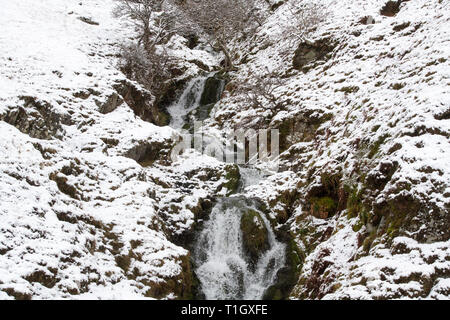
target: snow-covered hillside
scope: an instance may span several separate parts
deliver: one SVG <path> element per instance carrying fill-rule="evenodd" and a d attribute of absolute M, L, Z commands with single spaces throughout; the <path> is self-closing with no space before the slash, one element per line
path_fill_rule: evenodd
<path fill-rule="evenodd" d="M 279 128 L 281 140 L 280 171 L 244 188 L 240 196 L 259 201 L 277 236 L 287 244 L 286 267 L 264 297 L 302 299 L 374 299 L 419 298 L 449 299 L 450 287 L 450 4 L 444 0 L 420 0 L 400 1 L 399 12 L 387 15 L 380 12 L 387 0 L 323 0 L 327 8 L 326 19 L 310 32 L 308 39 L 292 41 L 288 32 L 293 20 L 290 1 L 279 2 L 253 36 L 233 41 L 237 71 L 230 72 L 221 100 L 214 106 L 205 122 L 205 133 L 221 138 L 234 128 Z M 191 150 L 174 162 L 168 154 L 180 137 L 178 130 L 153 124 L 155 97 L 138 83 L 128 80 L 118 67 L 121 44 L 138 39 L 132 21 L 112 17 L 113 0 L 0 0 L 0 213 L 0 299 L 54 299 L 195 298 L 201 289 L 191 263 L 190 245 L 196 229 L 218 199 L 237 189 L 239 177 L 237 166 L 220 162 Z M 187 49 L 187 40 L 176 34 L 164 45 L 169 55 L 176 58 L 180 91 L 188 78 L 204 77 L 220 69 L 220 55 L 201 43 L 195 49 Z M 260 106 L 253 105 L 238 87 L 275 76 L 277 105 L 263 98 Z"/>
<path fill-rule="evenodd" d="M 234 81 L 251 83 L 263 75 L 280 77 L 283 84 L 274 90 L 279 102 L 275 108 L 268 100 L 265 107 L 253 107 L 242 95 L 234 94 L 232 85 L 213 112 L 210 127 L 228 129 L 245 125 L 254 128 L 279 127 L 284 151 L 282 155 L 284 171 L 248 191 L 250 196 L 257 196 L 265 201 L 279 224 L 287 223 L 296 242 L 300 268 L 300 279 L 291 294 L 291 298 L 393 298 L 408 297 L 448 298 L 450 269 L 450 118 L 450 4 L 445 1 L 403 1 L 397 14 L 387 16 L 380 13 L 387 1 L 367 1 L 324 1 L 327 5 L 327 19 L 303 42 L 292 44 L 291 38 L 282 36 L 293 20 L 289 3 L 280 6 L 256 35 L 242 46 L 237 44 L 242 61 Z"/>
<path fill-rule="evenodd" d="M 185 159 L 168 167 L 156 164 L 169 161 L 168 152 L 179 135 L 169 127 L 158 127 L 139 118 L 117 93 L 117 88 L 145 92 L 135 83 L 128 82 L 116 68 L 119 45 L 135 35 L 131 25 L 112 17 L 113 0 L 77 1 L 40 0 L 2 1 L 0 44 L 0 120 L 0 151 L 0 298 L 124 298 L 189 296 L 191 283 L 189 252 L 168 240 L 182 230 L 191 228 L 194 221 L 194 212 L 225 183 L 226 166 L 208 158 Z M 204 168 L 216 173 L 215 181 L 201 181 Z M 187 183 L 194 185 L 191 189 L 177 187 Z M 144 165 L 155 162 L 151 168 Z"/>

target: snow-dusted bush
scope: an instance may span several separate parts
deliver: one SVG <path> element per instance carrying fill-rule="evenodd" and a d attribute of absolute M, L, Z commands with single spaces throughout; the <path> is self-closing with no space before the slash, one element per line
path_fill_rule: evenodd
<path fill-rule="evenodd" d="M 156 96 L 160 95 L 163 91 L 166 83 L 171 77 L 169 70 L 170 58 L 164 50 L 156 50 L 148 51 L 142 46 L 138 44 L 129 44 L 127 45 L 122 45 L 121 52 L 121 58 L 119 64 L 121 71 L 130 79 L 136 81 L 142 85 Z"/>
<path fill-rule="evenodd" d="M 293 18 L 289 20 L 289 25 L 282 26 L 284 36 L 288 38 L 293 45 L 297 45 L 301 41 L 302 41 L 321 23 L 325 21 L 329 14 L 329 13 L 324 4 L 320 1 L 311 1 L 292 1 L 287 4 Z"/>
<path fill-rule="evenodd" d="M 222 51 L 225 56 L 225 69 L 228 70 L 234 69 L 233 60 L 233 54 L 230 50 L 229 44 L 236 36 L 245 34 L 247 35 L 253 33 L 256 27 L 262 24 L 264 8 L 268 6 L 264 1 L 256 0 L 185 0 L 176 2 L 182 13 L 182 21 L 184 28 L 188 28 L 196 31 L 206 38 L 212 46 L 216 46 Z"/>

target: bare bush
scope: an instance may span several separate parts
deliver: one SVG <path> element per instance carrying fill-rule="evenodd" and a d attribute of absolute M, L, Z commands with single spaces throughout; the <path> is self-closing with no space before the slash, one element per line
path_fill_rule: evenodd
<path fill-rule="evenodd" d="M 163 93 L 169 79 L 171 79 L 170 66 L 173 62 L 172 60 L 166 52 L 162 50 L 161 51 L 153 50 L 149 52 L 142 46 L 138 44 L 133 44 L 129 45 L 122 45 L 121 52 L 120 69 L 128 78 L 142 84 L 145 88 L 153 93 L 157 97 Z"/>
<path fill-rule="evenodd" d="M 161 41 L 170 34 L 170 27 L 173 23 L 173 16 L 163 11 L 164 0 L 117 0 L 117 5 L 114 10 L 114 15 L 117 17 L 127 17 L 134 21 L 140 36 L 138 43 L 139 45 L 142 43 L 147 51 L 149 52 L 154 50 L 156 44 Z"/>
<path fill-rule="evenodd" d="M 285 81 L 283 81 L 281 76 L 276 72 L 268 72 L 264 75 L 252 75 L 249 80 L 237 84 L 237 92 L 241 94 L 247 104 L 254 108 L 269 109 L 274 109 L 282 106 L 279 97 L 276 93 L 277 89 L 285 85 Z"/>
<path fill-rule="evenodd" d="M 292 18 L 289 20 L 287 25 L 282 26 L 284 38 L 294 45 L 296 45 L 300 42 L 305 40 L 316 27 L 321 23 L 325 21 L 329 14 L 324 4 L 320 1 L 302 0 L 304 1 L 292 1 L 288 3 Z"/>

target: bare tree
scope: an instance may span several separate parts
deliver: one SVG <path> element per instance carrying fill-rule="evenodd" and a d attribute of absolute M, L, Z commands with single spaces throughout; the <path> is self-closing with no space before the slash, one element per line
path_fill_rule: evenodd
<path fill-rule="evenodd" d="M 131 19 L 135 24 L 139 32 L 139 38 L 138 43 L 122 45 L 121 51 L 120 68 L 128 78 L 138 82 L 153 93 L 157 97 L 163 93 L 168 81 L 171 77 L 170 70 L 170 66 L 173 62 L 162 46 L 156 46 L 169 37 L 173 31 L 174 16 L 172 9 L 164 7 L 166 0 L 117 0 L 117 5 L 113 12 L 116 17 L 126 17 Z"/>
<path fill-rule="evenodd" d="M 216 47 L 222 51 L 225 57 L 225 70 L 231 70 L 235 68 L 233 64 L 233 55 L 230 51 L 229 44 L 231 40 L 241 33 L 248 31 L 254 23 L 261 25 L 262 21 L 260 12 L 261 4 L 261 0 L 179 0 L 175 2 L 185 15 L 186 20 L 183 19 L 187 26 L 200 32 L 207 37 L 213 47 Z"/>
<path fill-rule="evenodd" d="M 287 25 L 283 25 L 281 29 L 287 40 L 296 45 L 300 42 L 305 40 L 305 39 L 320 23 L 324 21 L 328 15 L 327 9 L 321 1 L 302 0 L 300 1 L 292 1 L 288 3 L 292 18 L 289 20 Z"/>
<path fill-rule="evenodd" d="M 285 85 L 285 81 L 283 81 L 281 75 L 276 72 L 268 72 L 264 75 L 259 75 L 253 74 L 247 81 L 238 83 L 236 89 L 244 98 L 246 102 L 254 108 L 269 109 L 274 109 L 282 106 L 279 97 L 276 93 L 277 89 Z"/>
<path fill-rule="evenodd" d="M 121 71 L 130 79 L 136 81 L 142 85 L 148 90 L 158 97 L 163 93 L 168 83 L 172 76 L 170 72 L 170 68 L 174 61 L 164 50 L 154 50 L 149 52 L 144 48 L 137 44 L 132 44 L 128 45 L 123 45 L 121 49 L 121 58 L 119 64 Z"/>
<path fill-rule="evenodd" d="M 155 13 L 161 12 L 164 0 L 116 0 L 118 4 L 114 10 L 114 16 L 119 17 L 124 16 L 132 19 L 139 31 L 140 35 L 138 44 L 143 43 L 145 49 L 149 52 L 153 50 L 156 43 L 158 43 L 165 34 L 169 23 L 165 17 L 161 17 L 158 24 L 152 23 L 155 18 Z M 157 30 L 152 30 L 155 26 Z"/>

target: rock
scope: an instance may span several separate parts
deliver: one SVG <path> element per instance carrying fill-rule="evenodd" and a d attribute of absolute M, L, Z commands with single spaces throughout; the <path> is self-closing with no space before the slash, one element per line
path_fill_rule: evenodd
<path fill-rule="evenodd" d="M 239 186 L 240 178 L 240 174 L 239 167 L 236 165 L 230 164 L 225 167 L 226 173 L 225 178 L 228 182 L 224 184 L 224 187 L 226 187 L 228 191 L 228 195 L 232 194 L 232 193 L 236 192 Z"/>
<path fill-rule="evenodd" d="M 116 92 L 113 93 L 107 97 L 106 101 L 102 103 L 96 99 L 96 103 L 99 108 L 99 112 L 103 114 L 105 114 L 109 113 L 113 111 L 120 105 L 124 102 Z"/>
<path fill-rule="evenodd" d="M 159 160 L 165 162 L 169 161 L 169 155 L 170 151 L 173 146 L 173 142 L 169 141 L 165 142 L 153 142 L 143 141 L 136 145 L 124 153 L 123 156 L 130 158 L 134 160 L 144 167 L 151 166 L 155 161 Z"/>
<path fill-rule="evenodd" d="M 250 259 L 251 263 L 255 264 L 262 254 L 269 249 L 268 231 L 261 216 L 259 212 L 250 209 L 244 213 L 241 218 L 241 228 L 243 239 L 243 243 L 244 249 L 248 255 Z"/>
<path fill-rule="evenodd" d="M 290 148 L 290 146 L 299 142 L 308 142 L 313 140 L 320 125 L 332 119 L 332 114 L 323 112 L 323 110 L 318 109 L 316 110 L 306 110 L 295 116 L 284 119 L 279 122 L 273 123 L 274 127 L 279 129 L 280 139 L 280 151 L 282 152 Z"/>
<path fill-rule="evenodd" d="M 336 208 L 336 204 L 334 200 L 332 198 L 328 197 L 323 197 L 319 198 L 312 198 L 311 201 L 311 215 L 315 216 L 316 218 L 325 219 L 326 219 L 333 214 Z"/>
<path fill-rule="evenodd" d="M 380 11 L 380 14 L 385 16 L 392 17 L 396 15 L 400 10 L 400 6 L 403 1 L 404 0 L 400 0 L 396 1 L 389 1 L 384 5 Z"/>
<path fill-rule="evenodd" d="M 27 134 L 31 137 L 41 139 L 61 138 L 64 133 L 62 126 L 62 124 L 71 125 L 72 121 L 68 115 L 62 115 L 55 112 L 50 104 L 44 101 L 39 101 L 37 98 L 29 96 L 23 96 L 19 98 L 24 102 L 23 106 L 9 109 L 5 114 L 0 115 L 0 119 L 14 126 L 23 133 Z"/>
<path fill-rule="evenodd" d="M 140 88 L 132 82 L 127 80 L 124 80 L 113 86 L 117 92 L 134 112 L 136 116 L 140 117 L 143 120 L 161 126 L 167 125 L 170 121 L 170 117 L 166 110 L 160 110 L 155 102 L 155 97 L 148 91 L 144 89 Z"/>
<path fill-rule="evenodd" d="M 83 22 L 91 25 L 99 25 L 99 23 L 95 21 L 94 22 L 91 18 L 85 17 L 79 17 L 78 19 Z"/>
<path fill-rule="evenodd" d="M 334 50 L 335 46 L 329 38 L 323 38 L 325 39 L 316 40 L 315 42 L 311 42 L 307 41 L 300 43 L 297 49 L 294 54 L 293 63 L 293 68 L 299 70 L 307 71 L 307 69 L 303 69 L 306 65 L 314 61 L 321 60 L 326 60 L 328 54 Z"/>
<path fill-rule="evenodd" d="M 372 16 L 366 16 L 362 18 L 359 21 L 359 23 L 366 25 L 375 24 L 376 21 L 375 20 Z"/>
<path fill-rule="evenodd" d="M 205 83 L 204 89 L 200 100 L 200 105 L 207 105 L 216 103 L 219 100 L 224 88 L 226 80 L 219 75 L 217 74 L 212 77 L 208 78 Z"/>

